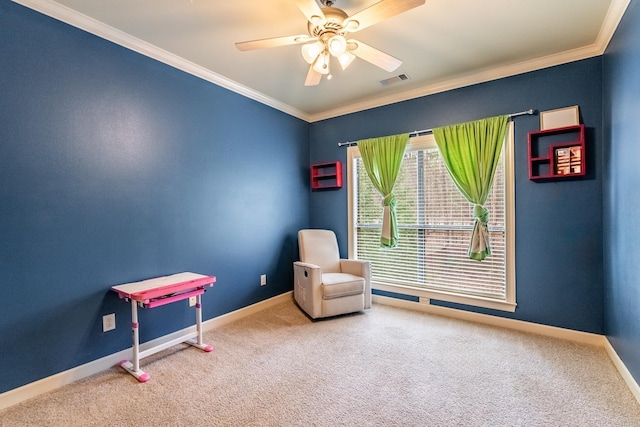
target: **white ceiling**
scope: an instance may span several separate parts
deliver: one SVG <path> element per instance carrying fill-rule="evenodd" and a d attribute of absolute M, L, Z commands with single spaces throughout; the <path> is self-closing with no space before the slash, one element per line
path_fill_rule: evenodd
<path fill-rule="evenodd" d="M 292 0 L 59 0 L 13 0 L 19 3 L 213 82 L 308 121 L 315 121 L 347 113 L 602 54 L 629 3 L 624 0 L 427 0 L 425 4 L 351 35 L 357 39 L 402 60 L 403 64 L 391 74 L 357 58 L 345 72 L 333 64 L 331 81 L 323 79 L 318 86 L 304 87 L 308 66 L 300 54 L 300 45 L 295 45 L 241 52 L 235 48 L 234 42 L 306 33 L 307 20 Z M 335 5 L 351 15 L 377 2 L 377 0 L 336 0 Z M 411 80 L 383 87 L 379 81 L 405 73 Z"/>

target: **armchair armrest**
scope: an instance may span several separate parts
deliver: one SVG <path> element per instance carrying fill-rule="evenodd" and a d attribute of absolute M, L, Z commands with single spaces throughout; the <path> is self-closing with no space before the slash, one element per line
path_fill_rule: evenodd
<path fill-rule="evenodd" d="M 321 317 L 322 311 L 322 268 L 314 264 L 297 261 L 293 263 L 294 265 L 294 298 L 299 305 L 313 318 Z"/>
<path fill-rule="evenodd" d="M 298 281 L 302 280 L 309 286 L 319 287 L 322 282 L 322 268 L 319 266 L 314 264 L 297 261 L 294 264 L 294 280 Z"/>
<path fill-rule="evenodd" d="M 300 261 L 296 261 L 295 263 L 294 261 L 294 266 L 311 269 L 317 269 L 321 270 L 321 267 L 317 265 L 309 263 L 302 262 Z"/>
<path fill-rule="evenodd" d="M 341 271 L 344 273 L 347 273 L 367 278 L 370 276 L 370 261 L 361 260 L 345 259 L 341 259 L 340 262 Z"/>
<path fill-rule="evenodd" d="M 347 273 L 363 277 L 365 280 L 365 301 L 364 308 L 367 309 L 371 308 L 372 301 L 371 286 L 371 276 L 370 261 L 364 260 L 342 259 L 340 261 L 341 270 L 343 273 Z"/>

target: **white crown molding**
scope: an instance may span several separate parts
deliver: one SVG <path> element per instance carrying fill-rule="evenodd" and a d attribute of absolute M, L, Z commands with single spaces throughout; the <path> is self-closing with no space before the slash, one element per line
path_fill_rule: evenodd
<path fill-rule="evenodd" d="M 631 0 L 612 0 L 596 40 L 592 45 L 531 60 L 457 77 L 411 90 L 372 99 L 314 114 L 309 114 L 265 95 L 175 55 L 53 1 L 49 0 L 11 0 L 17 3 L 144 55 L 266 105 L 308 122 L 314 122 L 429 95 L 537 70 L 601 55 L 604 53 Z"/>
<path fill-rule="evenodd" d="M 631 0 L 612 0 L 602 25 L 594 43 L 591 45 L 535 59 L 449 79 L 415 89 L 369 100 L 311 115 L 309 121 L 314 122 L 352 113 L 421 97 L 499 79 L 593 57 L 603 55 Z"/>
<path fill-rule="evenodd" d="M 350 105 L 311 115 L 309 121 L 314 122 L 382 106 L 418 98 L 464 87 L 525 73 L 601 55 L 601 48 L 594 44 L 588 46 L 531 60 L 453 78 L 411 90 L 397 93 Z"/>
<path fill-rule="evenodd" d="M 600 48 L 600 54 L 604 54 L 621 20 L 629 5 L 631 0 L 613 0 L 611 3 L 600 30 L 595 43 Z"/>
<path fill-rule="evenodd" d="M 121 46 L 190 74 L 256 101 L 308 122 L 309 118 L 307 114 L 291 106 L 276 100 L 214 72 L 151 44 L 112 27 L 104 23 L 51 0 L 11 0 L 17 3 L 60 21 L 85 31 Z"/>

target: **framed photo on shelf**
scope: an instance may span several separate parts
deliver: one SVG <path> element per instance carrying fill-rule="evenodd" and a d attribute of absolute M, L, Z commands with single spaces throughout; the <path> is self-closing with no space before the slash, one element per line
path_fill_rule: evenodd
<path fill-rule="evenodd" d="M 556 148 L 554 152 L 554 164 L 555 166 L 553 174 L 557 175 L 565 175 L 580 174 L 582 171 L 582 148 L 579 146 L 566 147 Z"/>
<path fill-rule="evenodd" d="M 578 174 L 582 172 L 582 150 L 580 146 L 573 146 L 569 148 L 570 152 L 570 173 L 574 174 Z"/>
<path fill-rule="evenodd" d="M 566 175 L 570 174 L 570 147 L 564 147 L 562 148 L 556 148 L 554 154 L 555 166 L 554 175 Z"/>
<path fill-rule="evenodd" d="M 571 126 L 579 124 L 579 108 L 576 104 L 576 106 L 569 107 L 545 111 L 540 112 L 540 129 L 544 130 L 560 128 Z"/>

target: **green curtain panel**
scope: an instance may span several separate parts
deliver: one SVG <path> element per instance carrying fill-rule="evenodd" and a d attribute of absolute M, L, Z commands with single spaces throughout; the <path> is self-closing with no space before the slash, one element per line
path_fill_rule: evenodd
<path fill-rule="evenodd" d="M 469 247 L 468 254 L 471 259 L 482 261 L 491 254 L 489 236 L 487 226 L 489 215 L 488 210 L 483 206 L 491 190 L 494 174 L 499 161 L 508 121 L 508 116 L 504 115 L 471 122 L 432 129 L 442 157 L 450 175 L 460 192 L 470 203 L 474 204 L 473 214 L 475 222 Z"/>
<path fill-rule="evenodd" d="M 398 243 L 398 231 L 396 215 L 396 199 L 393 193 L 393 189 L 403 158 L 406 146 L 409 139 L 409 133 L 398 135 L 368 139 L 359 141 L 358 146 L 367 173 L 373 185 L 383 197 L 383 220 L 381 238 L 381 247 L 394 248 Z"/>

